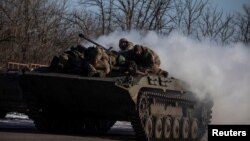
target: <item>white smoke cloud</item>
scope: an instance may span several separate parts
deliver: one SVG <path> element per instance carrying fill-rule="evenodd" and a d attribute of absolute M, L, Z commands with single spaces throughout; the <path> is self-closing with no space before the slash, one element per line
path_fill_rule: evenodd
<path fill-rule="evenodd" d="M 158 53 L 162 62 L 162 68 L 166 70 L 173 76 L 187 82 L 191 85 L 193 91 L 200 95 L 209 93 L 214 97 L 213 118 L 213 123 L 220 124 L 249 124 L 250 122 L 250 78 L 250 49 L 241 44 L 233 44 L 222 47 L 208 41 L 199 42 L 191 39 L 179 34 L 175 33 L 169 36 L 164 36 L 158 35 L 154 32 L 149 32 L 143 35 L 136 31 L 129 32 L 114 32 L 107 36 L 103 36 L 97 39 L 98 42 L 108 47 L 112 46 L 118 50 L 118 43 L 120 38 L 126 38 L 136 44 L 141 44 L 150 47 Z"/>

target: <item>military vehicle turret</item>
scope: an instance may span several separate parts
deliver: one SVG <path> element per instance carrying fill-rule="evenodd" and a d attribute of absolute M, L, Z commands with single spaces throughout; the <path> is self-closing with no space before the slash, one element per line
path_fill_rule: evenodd
<path fill-rule="evenodd" d="M 132 75 L 126 74 L 117 76 L 97 77 L 86 77 L 72 74 L 52 73 L 48 73 L 46 68 L 41 68 L 36 71 L 24 73 L 21 78 L 21 83 L 24 96 L 27 102 L 29 112 L 28 113 L 29 117 L 34 120 L 36 127 L 42 131 L 63 131 L 67 132 L 76 131 L 108 131 L 116 121 L 130 121 L 132 125 L 138 140 L 199 140 L 204 135 L 211 118 L 212 101 L 208 98 L 201 100 L 193 93 L 184 89 L 183 83 L 178 79 L 160 76 L 152 74 L 144 75 Z"/>

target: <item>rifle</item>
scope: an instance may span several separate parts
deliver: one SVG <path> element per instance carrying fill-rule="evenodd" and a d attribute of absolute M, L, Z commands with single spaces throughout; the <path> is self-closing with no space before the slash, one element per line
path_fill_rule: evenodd
<path fill-rule="evenodd" d="M 97 46 L 101 47 L 102 48 L 106 51 L 109 52 L 112 48 L 111 46 L 108 50 L 107 48 L 103 46 L 88 38 L 82 34 L 79 34 L 79 37 L 84 39 L 92 43 Z"/>

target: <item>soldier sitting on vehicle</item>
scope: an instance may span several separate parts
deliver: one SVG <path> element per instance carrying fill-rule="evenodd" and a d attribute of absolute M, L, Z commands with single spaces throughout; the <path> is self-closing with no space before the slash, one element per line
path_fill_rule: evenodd
<path fill-rule="evenodd" d="M 96 46 L 98 47 L 89 47 L 86 52 L 86 58 L 84 62 L 84 66 L 83 69 L 85 70 L 85 74 L 88 76 L 96 76 L 103 77 L 107 75 L 110 71 L 109 57 L 103 48 Z"/>
<path fill-rule="evenodd" d="M 167 76 L 167 72 L 160 69 L 160 66 L 161 62 L 158 55 L 152 50 L 146 47 L 141 46 L 139 45 L 135 45 L 133 49 L 129 51 L 122 53 L 122 54 L 126 59 L 126 60 L 130 61 L 134 61 L 136 63 L 138 71 L 139 72 L 147 74 L 148 73 L 159 74 Z"/>
<path fill-rule="evenodd" d="M 134 46 L 132 42 L 130 42 L 125 38 L 121 38 L 119 41 L 119 46 L 121 50 L 120 53 L 121 54 L 125 57 L 126 57 L 126 60 L 133 60 L 138 65 L 138 69 L 144 71 L 145 71 L 145 67 L 146 68 L 154 73 L 156 73 L 160 72 L 160 66 L 161 62 L 159 56 L 152 50 L 146 47 L 140 46 L 141 45 L 136 45 Z"/>

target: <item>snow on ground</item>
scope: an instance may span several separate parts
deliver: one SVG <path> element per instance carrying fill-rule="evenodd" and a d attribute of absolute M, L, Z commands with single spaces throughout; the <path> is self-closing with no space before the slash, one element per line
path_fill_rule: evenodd
<path fill-rule="evenodd" d="M 132 128 L 132 126 L 130 122 L 119 121 L 118 120 L 112 128 L 121 128 L 128 129 Z"/>
<path fill-rule="evenodd" d="M 19 113 L 12 112 L 7 114 L 4 120 L 0 120 L 1 125 L 2 124 L 6 123 L 11 124 L 14 126 L 15 125 L 17 125 L 17 128 L 21 126 L 20 125 L 22 126 L 27 124 L 29 126 L 34 126 L 32 120 L 29 120 L 28 116 L 24 114 L 20 113 Z M 132 126 L 130 122 L 121 121 L 117 121 L 113 127 L 111 128 L 114 129 L 125 129 L 132 130 Z"/>
<path fill-rule="evenodd" d="M 20 113 L 10 112 L 12 113 L 8 113 L 5 118 L 10 119 L 29 119 L 27 115 Z"/>

